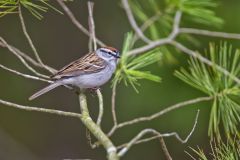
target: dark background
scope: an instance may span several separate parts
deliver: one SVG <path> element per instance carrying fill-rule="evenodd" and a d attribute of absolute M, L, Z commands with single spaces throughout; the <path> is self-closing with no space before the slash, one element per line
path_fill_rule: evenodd
<path fill-rule="evenodd" d="M 31 112 L 16 109 L 0 104 L 0 160 L 25 160 L 29 159 L 36 160 L 54 160 L 68 158 L 78 158 L 105 159 L 105 152 L 102 147 L 92 150 L 89 146 L 86 140 L 86 130 L 80 121 L 73 118 L 63 117 L 43 113 Z M 162 83 L 156 83 L 142 80 L 138 95 L 132 88 L 121 85 L 117 87 L 117 117 L 119 122 L 121 122 L 141 116 L 146 116 L 161 110 L 168 106 L 185 100 L 205 95 L 190 87 L 175 77 L 172 73 L 181 66 L 186 64 L 187 57 L 182 53 L 177 64 L 162 65 L 156 64 L 150 66 L 144 69 L 162 77 Z M 51 10 L 44 15 L 44 19 L 40 21 L 35 18 L 26 11 L 24 11 L 24 16 L 28 31 L 43 61 L 53 67 L 58 69 L 88 52 L 88 38 L 75 27 L 70 21 L 67 16 L 61 15 Z M 187 144 L 182 144 L 172 137 L 165 139 L 169 151 L 174 159 L 191 159 L 184 151 L 190 151 L 189 146 L 196 148 L 198 145 L 205 150 L 209 150 L 209 139 L 207 135 L 210 107 L 210 103 L 202 103 L 185 107 L 179 110 L 176 110 L 152 121 L 126 127 L 117 131 L 112 137 L 114 144 L 121 144 L 128 141 L 144 128 L 154 128 L 162 133 L 169 132 L 178 132 L 184 139 L 190 131 L 194 122 L 197 109 L 200 108 L 200 116 L 198 124 L 193 135 Z M 0 98 L 9 101 L 25 105 L 36 106 L 74 112 L 79 112 L 79 108 L 77 96 L 69 90 L 60 87 L 49 93 L 31 102 L 28 101 L 28 97 L 37 90 L 47 84 L 38 81 L 34 81 L 14 75 L 4 70 L 0 69 Z M 96 27 L 96 35 L 108 45 L 121 49 L 124 36 L 125 33 L 132 30 L 119 1 L 106 0 L 104 1 L 96 1 L 94 8 L 94 15 Z M 4 17 L 0 19 L 0 35 L 7 40 L 8 43 L 13 45 L 32 56 L 33 54 L 22 32 L 18 16 L 13 14 Z M 240 0 L 222 0 L 216 12 L 226 22 L 220 31 L 240 33 L 240 23 L 239 18 Z M 152 160 L 159 159 L 163 159 L 161 148 L 158 140 L 134 146 L 122 159 L 126 160 L 141 159 L 148 159 Z M 104 97 L 104 110 L 103 129 L 107 132 L 112 125 L 111 109 L 111 92 L 110 83 L 102 87 Z M 5 49 L 0 48 L 0 63 L 25 73 L 30 73 L 10 52 Z M 88 14 L 86 1 L 74 1 L 68 5 L 82 24 L 87 27 L 87 18 Z M 98 112 L 97 97 L 93 95 L 88 95 L 89 108 L 91 113 L 95 119 Z M 223 39 L 204 38 L 199 36 L 202 45 L 197 49 L 202 50 L 208 47 L 208 41 L 214 41 L 218 43 Z M 240 44 L 238 41 L 230 41 L 237 48 Z M 56 6 L 60 9 L 59 5 L 52 3 Z M 210 30 L 215 28 L 206 28 Z"/>

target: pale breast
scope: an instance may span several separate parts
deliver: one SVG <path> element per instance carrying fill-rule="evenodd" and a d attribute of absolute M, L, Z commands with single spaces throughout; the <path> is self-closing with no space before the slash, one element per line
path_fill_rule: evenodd
<path fill-rule="evenodd" d="M 88 74 L 83 75 L 69 78 L 63 80 L 63 83 L 66 84 L 70 84 L 80 88 L 92 88 L 99 87 L 106 83 L 108 81 L 109 81 L 114 71 L 115 71 L 116 65 L 109 65 L 106 67 L 101 71 L 96 73 Z"/>

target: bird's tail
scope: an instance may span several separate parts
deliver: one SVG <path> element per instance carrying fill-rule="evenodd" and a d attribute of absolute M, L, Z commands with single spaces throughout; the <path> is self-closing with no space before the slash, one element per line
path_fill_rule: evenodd
<path fill-rule="evenodd" d="M 51 84 L 37 92 L 30 97 L 29 96 L 29 100 L 32 100 L 42 95 L 43 94 L 44 94 L 49 91 L 63 84 L 60 84 L 62 83 L 56 82 L 52 84 Z"/>

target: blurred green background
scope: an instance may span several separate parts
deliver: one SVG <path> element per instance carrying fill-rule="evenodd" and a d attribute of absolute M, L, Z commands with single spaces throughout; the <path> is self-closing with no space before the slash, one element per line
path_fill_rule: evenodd
<path fill-rule="evenodd" d="M 105 152 L 101 147 L 93 150 L 90 147 L 86 139 L 86 130 L 80 121 L 72 118 L 62 117 L 48 114 L 24 111 L 5 106 L 0 104 L 0 159 L 3 160 L 47 160 L 88 158 L 93 159 L 106 159 Z M 117 96 L 116 103 L 118 121 L 121 122 L 141 116 L 146 116 L 161 110 L 166 107 L 185 100 L 204 95 L 182 82 L 173 75 L 173 72 L 181 66 L 186 66 L 186 60 L 188 57 L 182 54 L 171 53 L 178 58 L 178 63 L 174 64 L 154 64 L 144 69 L 162 77 L 162 83 L 156 83 L 142 80 L 138 95 L 131 87 L 127 87 L 121 84 L 117 88 Z M 44 62 L 55 68 L 59 69 L 66 64 L 88 52 L 88 38 L 75 27 L 70 21 L 67 16 L 61 15 L 53 11 L 47 12 L 41 22 L 24 10 L 24 15 L 28 31 Z M 182 144 L 172 137 L 165 139 L 169 151 L 174 159 L 191 159 L 184 151 L 190 151 L 189 146 L 194 147 L 201 146 L 205 151 L 209 150 L 209 140 L 207 133 L 210 107 L 210 103 L 201 103 L 176 110 L 150 122 L 142 123 L 123 128 L 117 131 L 112 137 L 115 144 L 121 144 L 128 141 L 144 128 L 154 128 L 162 133 L 169 132 L 178 132 L 184 139 L 190 131 L 194 122 L 195 115 L 198 108 L 200 109 L 200 115 L 198 124 L 194 133 L 187 144 Z M 28 97 L 37 90 L 47 84 L 40 82 L 22 78 L 0 69 L 0 98 L 9 101 L 25 105 L 36 106 L 74 112 L 79 112 L 79 108 L 77 96 L 69 90 L 60 87 L 49 93 L 31 102 L 28 101 Z M 124 11 L 120 6 L 120 1 L 105 0 L 103 1 L 95 1 L 94 14 L 97 36 L 107 44 L 115 47 L 121 49 L 125 32 L 132 31 Z M 0 34 L 6 41 L 32 56 L 32 52 L 22 32 L 18 16 L 13 14 L 4 17 L 0 19 Z M 240 27 L 239 14 L 240 4 L 240 0 L 221 0 L 219 6 L 216 11 L 217 15 L 223 18 L 225 22 L 223 26 L 219 31 L 240 33 Z M 134 146 L 122 160 L 144 159 L 152 159 L 150 160 L 164 159 L 159 142 L 157 140 Z M 105 112 L 104 111 L 103 127 L 104 131 L 108 131 L 112 127 L 111 106 L 111 92 L 110 83 L 102 87 Z M 12 54 L 5 49 L 0 48 L 0 63 L 25 73 L 30 73 Z M 86 1 L 75 1 L 68 4 L 80 22 L 85 26 L 88 24 L 87 19 L 88 14 Z M 90 111 L 95 119 L 98 113 L 97 99 L 96 95 L 88 94 L 88 100 Z M 202 36 L 195 36 L 201 41 L 201 45 L 194 50 L 203 50 L 208 47 L 208 42 L 214 41 L 218 43 L 223 39 L 200 37 Z M 230 41 L 237 49 L 240 44 L 238 41 Z M 210 30 L 217 30 L 214 28 L 206 28 Z M 51 3 L 54 5 L 61 9 L 57 4 Z M 197 28 L 202 28 L 198 24 Z"/>

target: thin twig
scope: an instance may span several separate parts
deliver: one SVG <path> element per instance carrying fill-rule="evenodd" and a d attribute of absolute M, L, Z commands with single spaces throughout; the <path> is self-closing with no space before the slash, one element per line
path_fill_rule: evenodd
<path fill-rule="evenodd" d="M 5 105 L 8 106 L 23 110 L 28 111 L 44 112 L 45 113 L 53 114 L 57 115 L 70 117 L 81 118 L 81 114 L 77 113 L 63 111 L 51 109 L 42 108 L 29 106 L 20 105 L 15 103 L 10 102 L 3 100 L 0 99 L 0 103 Z"/>
<path fill-rule="evenodd" d="M 112 112 L 113 124 L 116 125 L 117 125 L 117 121 L 116 110 L 116 90 L 117 86 L 116 82 L 113 86 L 112 91 L 111 105 L 112 107 L 111 108 Z"/>
<path fill-rule="evenodd" d="M 181 11 L 177 11 L 174 18 L 173 28 L 171 34 L 170 33 L 169 38 L 173 40 L 173 39 L 177 38 L 176 37 L 179 33 L 179 29 L 182 16 L 182 12 Z"/>
<path fill-rule="evenodd" d="M 150 116 L 142 117 L 134 119 L 129 121 L 123 122 L 118 124 L 117 128 L 121 128 L 125 126 L 130 125 L 141 122 L 145 121 L 149 121 L 159 117 L 169 112 L 180 108 L 186 106 L 197 103 L 211 100 L 214 98 L 212 97 L 198 97 L 200 98 L 196 98 L 189 100 L 178 103 L 168 107 L 159 112 L 155 113 Z"/>
<path fill-rule="evenodd" d="M 25 59 L 20 56 L 14 49 L 9 46 L 11 45 L 8 45 L 8 44 L 1 36 L 0 39 L 4 45 L 8 48 L 8 50 L 14 54 L 23 64 L 26 68 L 27 68 L 33 73 L 38 76 L 45 78 L 49 78 L 49 77 L 38 72 L 29 65 L 25 60 Z"/>
<path fill-rule="evenodd" d="M 160 16 L 161 16 L 163 15 L 159 12 L 157 12 L 157 13 L 145 21 L 140 28 L 142 31 L 143 32 L 155 22 L 158 20 L 159 20 Z"/>
<path fill-rule="evenodd" d="M 103 97 L 101 92 L 100 89 L 97 89 L 97 94 L 99 102 L 99 112 L 97 120 L 97 125 L 99 125 L 100 127 L 102 119 L 104 111 L 103 104 Z"/>
<path fill-rule="evenodd" d="M 93 11 L 94 3 L 90 1 L 89 0 L 87 4 L 88 4 L 89 20 L 89 25 L 90 41 L 91 45 L 93 41 L 93 49 L 96 50 L 97 48 L 96 38 L 95 31 L 95 25 L 93 17 Z"/>
<path fill-rule="evenodd" d="M 125 147 L 121 149 L 118 153 L 118 154 L 120 157 L 124 155 L 131 147 L 139 142 L 139 138 L 140 139 L 145 135 L 149 133 L 153 134 L 158 136 L 158 138 L 161 137 L 168 137 L 173 136 L 182 143 L 186 143 L 188 141 L 196 127 L 199 114 L 199 110 L 198 110 L 194 123 L 193 127 L 191 131 L 187 136 L 185 139 L 183 139 L 178 135 L 179 134 L 175 132 L 162 134 L 157 131 L 153 129 L 145 129 L 138 133 L 137 136 L 134 137 L 129 143 L 121 145 L 122 146 L 123 146 Z"/>
<path fill-rule="evenodd" d="M 156 21 L 157 21 L 162 14 L 159 12 L 158 13 L 151 17 L 143 23 L 141 27 L 140 28 L 143 33 L 144 33 L 144 31 Z M 133 44 L 137 41 L 139 37 L 138 34 L 135 33 L 134 35 L 132 44 Z"/>
<path fill-rule="evenodd" d="M 53 83 L 53 81 L 48 80 L 38 77 L 26 74 L 19 72 L 15 70 L 9 68 L 1 64 L 0 63 L 0 68 L 1 68 L 15 74 L 21 76 L 25 78 L 36 80 L 43 81 L 44 82 Z"/>
<path fill-rule="evenodd" d="M 112 107 L 111 107 L 113 122 L 113 126 L 108 133 L 108 136 L 110 136 L 114 133 L 117 128 L 117 123 L 118 125 L 117 121 L 116 110 L 116 90 L 117 84 L 114 83 L 112 90 L 112 94 L 111 103 Z"/>
<path fill-rule="evenodd" d="M 167 44 L 171 41 L 171 38 L 170 40 L 168 36 L 167 38 L 165 38 L 158 40 L 152 42 L 144 46 L 137 48 L 134 49 L 127 52 L 126 54 L 133 56 L 146 52 L 156 47 L 157 47 Z"/>
<path fill-rule="evenodd" d="M 135 55 L 143 53 L 152 49 L 158 47 L 162 45 L 169 44 L 172 40 L 176 38 L 176 37 L 179 33 L 179 27 L 178 29 L 181 19 L 182 12 L 178 11 L 177 11 L 174 18 L 173 28 L 171 33 L 170 33 L 168 37 L 154 41 L 150 41 L 152 42 L 142 47 L 137 48 L 132 50 L 127 53 L 128 55 L 135 56 Z"/>
<path fill-rule="evenodd" d="M 83 26 L 81 24 L 75 17 L 69 8 L 64 4 L 63 0 L 57 0 L 57 1 L 64 11 L 75 26 L 86 35 L 89 36 L 90 36 L 90 34 L 88 30 Z M 96 37 L 96 42 L 101 46 L 106 46 L 104 43 L 97 38 Z"/>
<path fill-rule="evenodd" d="M 172 160 L 172 158 L 169 152 L 163 137 L 159 137 L 159 141 L 162 148 L 164 154 L 167 160 Z"/>
<path fill-rule="evenodd" d="M 181 15 L 183 14 L 179 11 L 177 11 L 175 15 L 173 26 L 173 29 L 171 33 L 167 38 L 164 38 L 159 40 L 153 41 L 147 45 L 132 50 L 127 53 L 129 55 L 133 55 L 133 56 L 147 51 L 156 47 L 158 47 L 165 44 L 170 44 L 174 46 L 179 49 L 185 53 L 186 53 L 189 55 L 197 58 L 204 63 L 208 64 L 210 66 L 214 66 L 221 72 L 228 76 L 232 79 L 239 84 L 240 84 L 240 79 L 235 76 L 229 72 L 229 71 L 222 67 L 216 64 L 215 64 L 206 58 L 187 48 L 180 43 L 174 40 L 181 32 L 180 31 L 179 26 L 181 19 Z M 232 35 L 230 34 L 223 34 L 223 33 L 219 35 L 222 36 L 227 36 L 228 38 Z M 233 35 L 232 34 L 233 38 L 237 38 L 239 36 L 237 35 Z M 215 35 L 217 34 L 215 33 L 214 35 L 212 32 L 212 36 Z M 196 32 L 196 31 L 197 30 L 193 31 Z M 185 31 L 186 33 L 186 30 Z"/>
<path fill-rule="evenodd" d="M 25 53 L 20 50 L 17 48 L 9 44 L 9 47 L 13 49 L 14 51 L 15 49 L 15 52 L 25 59 L 25 60 L 29 62 L 33 65 L 40 68 L 43 68 L 43 66 L 32 58 Z M 4 43 L 0 41 L 0 46 L 6 48 L 8 47 L 4 44 Z M 52 70 L 52 71 L 56 72 L 57 70 L 51 67 L 46 65 L 46 66 Z"/>
<path fill-rule="evenodd" d="M 96 38 L 95 33 L 95 26 L 93 16 L 93 9 L 94 3 L 90 1 L 88 1 L 87 6 L 88 4 L 89 22 L 89 34 L 90 32 L 89 41 L 89 51 L 92 52 L 92 47 L 91 47 L 92 45 L 90 44 L 93 44 L 94 48 L 95 51 L 97 48 Z M 100 89 L 97 89 L 97 94 L 99 102 L 99 112 L 97 120 L 97 125 L 100 126 L 101 124 L 102 119 L 104 111 L 103 104 L 103 97 L 101 92 Z"/>
<path fill-rule="evenodd" d="M 129 21 L 132 27 L 138 35 L 143 41 L 147 43 L 151 43 L 151 40 L 150 40 L 144 35 L 142 31 L 138 26 L 132 13 L 131 9 L 129 5 L 128 0 L 122 0 L 123 7 L 127 15 Z"/>
<path fill-rule="evenodd" d="M 230 39 L 240 39 L 240 34 L 233 33 L 219 32 L 206 30 L 193 28 L 180 28 L 179 31 L 180 33 L 191 34 L 201 35 L 209 37 L 216 37 Z"/>
<path fill-rule="evenodd" d="M 113 86 L 112 91 L 112 95 L 111 102 L 112 108 L 111 106 L 112 110 L 112 114 L 113 120 L 114 125 L 117 125 L 117 121 L 116 110 L 116 90 L 117 86 L 116 82 Z"/>
<path fill-rule="evenodd" d="M 36 48 L 33 43 L 30 36 L 29 35 L 27 31 L 26 27 L 22 13 L 21 4 L 19 4 L 18 7 L 18 13 L 20 20 L 23 32 L 31 48 L 32 49 L 35 56 L 37 60 L 40 64 L 44 68 L 51 73 L 54 73 L 54 71 L 49 68 L 43 63 L 36 49 Z"/>

